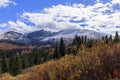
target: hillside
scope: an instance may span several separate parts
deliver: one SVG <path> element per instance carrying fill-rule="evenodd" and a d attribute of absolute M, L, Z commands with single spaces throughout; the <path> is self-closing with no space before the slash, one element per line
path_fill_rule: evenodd
<path fill-rule="evenodd" d="M 93 47 L 88 49 L 83 46 L 81 47 L 76 55 L 67 55 L 61 58 L 56 60 L 52 60 L 46 63 L 39 65 L 34 66 L 30 68 L 23 70 L 23 73 L 14 77 L 13 77 L 8 74 L 7 73 L 0 76 L 0 80 L 105 80 L 112 79 L 116 80 L 120 79 L 120 44 L 108 45 L 104 44 L 100 44 L 98 45 L 100 46 L 96 45 Z"/>
<path fill-rule="evenodd" d="M 5 50 L 3 51 L 8 50 L 21 49 L 33 49 L 35 47 L 31 46 L 20 46 L 9 43 L 5 43 L 3 42 L 1 43 L 0 44 L 0 50 Z"/>

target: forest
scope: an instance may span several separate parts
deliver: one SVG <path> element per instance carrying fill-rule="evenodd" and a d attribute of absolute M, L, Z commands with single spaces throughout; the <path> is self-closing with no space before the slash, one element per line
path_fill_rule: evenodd
<path fill-rule="evenodd" d="M 0 80 L 109 80 L 113 79 L 117 80 L 120 79 L 120 37 L 117 31 L 114 38 L 111 34 L 110 36 L 107 35 L 101 38 L 97 39 L 87 38 L 87 36 L 80 36 L 76 35 L 73 40 L 73 41 L 68 44 L 67 45 L 64 41 L 64 37 L 63 39 L 62 36 L 59 42 L 58 43 L 57 41 L 55 46 L 47 47 L 36 47 L 33 49 L 28 53 L 22 53 L 22 51 L 20 50 L 16 50 L 0 51 Z"/>

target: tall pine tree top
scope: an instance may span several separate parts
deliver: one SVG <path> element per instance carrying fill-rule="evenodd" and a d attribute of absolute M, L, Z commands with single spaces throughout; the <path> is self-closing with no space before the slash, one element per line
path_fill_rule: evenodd
<path fill-rule="evenodd" d="M 60 44 L 59 48 L 61 56 L 64 56 L 66 52 L 66 49 L 65 44 L 63 38 L 64 37 L 61 37 Z"/>
<path fill-rule="evenodd" d="M 114 42 L 117 43 L 119 42 L 119 35 L 117 31 L 116 30 L 115 39 L 114 37 Z"/>

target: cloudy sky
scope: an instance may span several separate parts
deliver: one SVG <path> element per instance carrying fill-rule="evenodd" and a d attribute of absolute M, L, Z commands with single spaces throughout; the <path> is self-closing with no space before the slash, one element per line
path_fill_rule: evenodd
<path fill-rule="evenodd" d="M 0 0 L 0 31 L 4 31 L 6 30 L 13 29 L 18 30 L 22 32 L 28 32 L 42 29 L 50 31 L 58 31 L 68 29 L 85 29 L 94 30 L 100 32 L 109 33 L 107 34 L 112 34 L 116 31 L 119 31 L 120 33 L 120 0 Z"/>

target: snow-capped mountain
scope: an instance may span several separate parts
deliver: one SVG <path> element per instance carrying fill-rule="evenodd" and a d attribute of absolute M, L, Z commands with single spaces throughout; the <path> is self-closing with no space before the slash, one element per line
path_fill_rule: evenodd
<path fill-rule="evenodd" d="M 9 31 L 5 31 L 5 32 L 0 34 L 0 40 L 4 39 L 5 40 L 10 40 L 14 41 L 18 40 L 22 38 L 24 34 L 16 30 L 7 30 Z"/>
<path fill-rule="evenodd" d="M 103 33 L 97 32 L 92 30 L 82 29 L 67 29 L 69 30 L 64 30 L 57 32 L 49 32 L 51 31 L 40 30 L 28 33 L 24 33 L 14 30 L 9 30 L 5 32 L 2 34 L 0 34 L 0 40 L 10 40 L 23 43 L 26 44 L 38 45 L 50 43 L 53 43 L 60 40 L 61 36 L 62 37 L 66 40 L 68 41 L 74 38 L 75 35 L 84 36 L 88 36 L 88 38 L 99 38 L 103 36 L 105 36 L 105 34 Z"/>
<path fill-rule="evenodd" d="M 54 33 L 53 34 L 53 35 L 43 39 L 42 41 L 47 40 L 54 39 L 52 40 L 56 39 L 54 40 L 59 39 L 62 37 L 67 39 L 71 39 L 74 38 L 75 35 L 83 36 L 87 36 L 89 38 L 99 38 L 106 35 L 106 34 L 98 32 L 92 30 L 82 29 L 67 29 L 69 30 L 64 30 Z"/>

